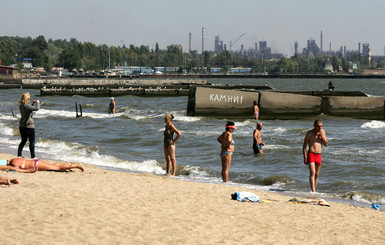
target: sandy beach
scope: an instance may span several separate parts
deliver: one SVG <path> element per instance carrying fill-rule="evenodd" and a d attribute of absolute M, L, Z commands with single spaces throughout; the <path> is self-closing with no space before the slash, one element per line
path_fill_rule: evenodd
<path fill-rule="evenodd" d="M 151 174 L 139 174 L 106 170 L 94 166 L 84 165 L 85 171 L 81 172 L 76 169 L 72 172 L 38 172 L 30 174 L 7 172 L 0 172 L 0 176 L 8 178 L 17 178 L 24 183 L 0 188 L 3 206 L 0 219 L 3 229 L 1 244 L 256 244 L 380 244 L 385 242 L 385 212 L 340 203 L 330 202 L 330 207 L 311 204 L 295 204 L 287 202 L 292 197 L 220 184 L 195 183 Z M 238 191 L 249 191 L 255 193 L 263 200 L 274 200 L 257 203 L 232 201 L 230 194 Z M 15 156 L 0 153 L 0 159 L 9 159 Z"/>

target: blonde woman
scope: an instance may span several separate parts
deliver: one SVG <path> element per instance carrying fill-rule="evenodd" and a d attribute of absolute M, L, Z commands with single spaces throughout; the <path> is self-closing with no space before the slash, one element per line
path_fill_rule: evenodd
<path fill-rule="evenodd" d="M 164 151 L 166 162 L 166 176 L 169 176 L 171 171 L 171 176 L 175 176 L 176 172 L 176 167 L 177 167 L 175 155 L 175 145 L 176 141 L 180 138 L 181 134 L 172 123 L 173 118 L 175 117 L 171 114 L 167 114 L 164 119 L 165 120 L 164 141 Z M 176 134 L 176 136 L 174 139 L 174 134 Z M 171 166 L 172 168 L 172 173 L 171 170 Z"/>
<path fill-rule="evenodd" d="M 22 96 L 19 102 L 19 107 L 21 118 L 19 124 L 19 129 L 21 137 L 21 141 L 18 147 L 18 152 L 17 156 L 22 158 L 22 151 L 28 139 L 29 141 L 29 146 L 31 158 L 35 158 L 35 128 L 33 118 L 33 112 L 40 109 L 40 100 L 34 100 L 30 106 L 29 103 L 31 98 L 30 93 L 26 92 Z"/>

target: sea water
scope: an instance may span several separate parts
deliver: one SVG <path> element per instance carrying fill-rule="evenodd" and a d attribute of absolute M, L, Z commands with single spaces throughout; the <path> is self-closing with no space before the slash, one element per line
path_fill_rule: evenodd
<path fill-rule="evenodd" d="M 40 97 L 39 90 L 21 89 L 0 90 L 0 152 L 9 153 L 16 155 L 20 137 L 18 129 L 19 111 L 17 102 L 23 92 L 30 92 L 32 99 L 40 99 L 42 107 L 34 116 L 37 137 L 36 154 L 39 158 L 57 160 L 78 161 L 114 170 L 151 173 L 159 175 L 165 174 L 165 162 L 163 148 L 164 115 L 168 113 L 175 114 L 174 124 L 183 135 L 176 144 L 176 154 L 178 167 L 177 178 L 193 181 L 221 184 L 221 163 L 219 155 L 220 146 L 215 139 L 224 131 L 227 120 L 233 120 L 238 128 L 234 133 L 235 149 L 229 175 L 230 185 L 237 185 L 260 190 L 294 194 L 308 194 L 310 190 L 308 179 L 309 173 L 308 167 L 303 162 L 302 147 L 305 133 L 312 128 L 313 121 L 318 118 L 322 120 L 329 143 L 329 147 L 323 147 L 322 166 L 317 191 L 319 196 L 368 203 L 385 204 L 385 122 L 381 120 L 368 120 L 333 117 L 322 115 L 312 118 L 305 118 L 301 120 L 263 120 L 263 113 L 260 120 L 263 124 L 262 137 L 266 145 L 263 149 L 265 155 L 254 155 L 252 148 L 252 135 L 257 123 L 251 119 L 236 119 L 186 116 L 187 97 L 151 97 L 127 96 L 116 97 L 117 114 L 113 115 L 107 113 L 109 97 L 57 96 L 48 96 Z M 209 79 L 208 82 L 228 84 L 268 85 L 278 90 L 327 90 L 328 79 Z M 339 79 L 333 80 L 336 90 L 353 91 L 361 91 L 371 96 L 385 96 L 385 80 L 377 79 Z M 75 103 L 82 104 L 83 116 L 76 118 Z M 28 143 L 23 150 L 24 157 L 30 157 Z M 17 117 L 12 117 L 12 109 Z"/>

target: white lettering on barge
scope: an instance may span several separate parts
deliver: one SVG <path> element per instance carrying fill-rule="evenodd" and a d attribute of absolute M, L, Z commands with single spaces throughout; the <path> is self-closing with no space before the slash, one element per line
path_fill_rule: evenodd
<path fill-rule="evenodd" d="M 243 96 L 224 95 L 221 95 L 210 93 L 209 101 L 214 101 L 221 102 L 223 101 L 229 103 L 242 104 L 243 102 Z"/>

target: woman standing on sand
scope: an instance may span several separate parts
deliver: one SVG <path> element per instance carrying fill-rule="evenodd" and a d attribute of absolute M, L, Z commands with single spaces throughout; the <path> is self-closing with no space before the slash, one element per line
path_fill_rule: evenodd
<path fill-rule="evenodd" d="M 223 182 L 227 183 L 228 182 L 228 178 L 230 166 L 231 165 L 232 155 L 234 151 L 234 142 L 232 136 L 232 134 L 236 128 L 234 123 L 229 121 L 228 121 L 226 125 L 225 132 L 222 133 L 217 139 L 217 140 L 221 145 L 221 150 L 220 154 L 222 165 L 222 170 L 221 174 L 222 176 Z"/>
<path fill-rule="evenodd" d="M 38 111 L 40 108 L 40 100 L 34 100 L 31 105 L 27 105 L 30 101 L 30 93 L 26 92 L 22 96 L 19 102 L 19 108 L 21 116 L 19 124 L 19 129 L 21 137 L 21 141 L 18 147 L 18 152 L 17 156 L 22 158 L 22 151 L 28 139 L 29 141 L 29 146 L 31 158 L 35 158 L 35 129 L 34 122 L 32 117 L 34 111 Z"/>
<path fill-rule="evenodd" d="M 164 119 L 165 120 L 164 141 L 164 151 L 166 162 L 166 176 L 170 176 L 171 167 L 172 165 L 172 171 L 171 176 L 175 176 L 177 164 L 176 165 L 175 150 L 175 142 L 180 138 L 181 134 L 172 123 L 171 123 L 174 118 L 175 117 L 171 114 L 167 114 Z M 174 133 L 176 133 L 177 134 L 175 138 L 174 137 Z"/>

